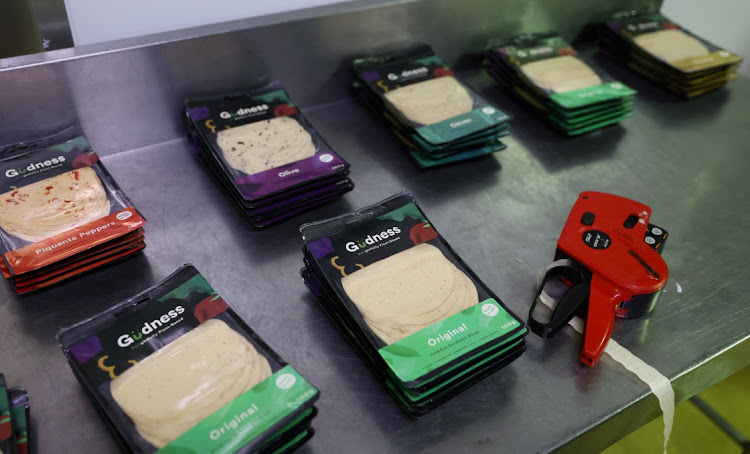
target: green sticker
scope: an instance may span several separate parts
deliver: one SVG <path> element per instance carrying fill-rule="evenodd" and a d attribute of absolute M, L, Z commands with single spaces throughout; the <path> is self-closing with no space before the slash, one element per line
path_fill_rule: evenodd
<path fill-rule="evenodd" d="M 397 378 L 403 382 L 411 382 L 438 368 L 458 359 L 479 347 L 503 336 L 518 328 L 520 324 L 499 304 L 492 297 L 462 311 L 394 343 L 381 348 L 379 352 Z"/>
<path fill-rule="evenodd" d="M 286 417 L 293 414 L 317 395 L 318 391 L 302 378 L 292 367 L 287 365 L 268 378 L 235 399 L 203 420 L 158 452 L 175 454 L 198 453 L 233 453 Z"/>
<path fill-rule="evenodd" d="M 476 132 L 507 122 L 509 118 L 506 114 L 491 106 L 486 106 L 440 122 L 416 128 L 416 132 L 429 143 L 436 144 L 440 144 L 454 141 Z"/>
<path fill-rule="evenodd" d="M 612 82 L 603 84 L 559 93 L 551 94 L 549 97 L 551 100 L 564 108 L 568 109 L 621 98 L 634 95 L 636 91 L 619 82 Z"/>

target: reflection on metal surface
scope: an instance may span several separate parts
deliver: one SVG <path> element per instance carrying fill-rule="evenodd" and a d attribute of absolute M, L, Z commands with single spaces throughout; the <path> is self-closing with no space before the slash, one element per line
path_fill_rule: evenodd
<path fill-rule="evenodd" d="M 564 138 L 503 92 L 481 69 L 464 73 L 471 86 L 513 116 L 510 147 L 495 156 L 428 171 L 417 169 L 388 129 L 363 107 L 347 98 L 351 57 L 395 39 L 428 40 L 451 64 L 481 48 L 487 36 L 509 36 L 532 26 L 561 29 L 569 38 L 591 19 L 634 2 L 449 1 L 429 0 L 250 28 L 240 25 L 210 36 L 186 37 L 110 51 L 103 47 L 54 51 L 30 59 L 0 61 L 0 143 L 51 132 L 80 121 L 108 167 L 148 221 L 148 246 L 142 255 L 23 298 L 14 296 L 5 282 L 0 285 L 0 362 L 2 372 L 27 386 L 48 409 L 37 422 L 39 452 L 114 452 L 116 445 L 65 363 L 53 336 L 59 328 L 93 314 L 157 282 L 187 261 L 195 264 L 252 327 L 321 389 L 320 414 L 315 423 L 316 434 L 306 449 L 311 452 L 353 451 L 366 444 L 374 452 L 535 452 L 540 451 L 597 452 L 659 414 L 658 404 L 638 385 L 607 366 L 588 371 L 579 361 L 580 343 L 565 333 L 545 344 L 530 335 L 528 351 L 512 365 L 482 381 L 418 422 L 404 416 L 305 290 L 297 271 L 301 265 L 299 224 L 337 215 L 382 199 L 403 188 L 411 189 L 454 248 L 515 313 L 525 313 L 534 294 L 534 270 L 547 263 L 572 202 L 582 190 L 601 190 L 648 202 L 670 228 L 670 247 L 663 253 L 672 273 L 689 289 L 664 294 L 656 311 L 646 320 L 633 320 L 615 331 L 624 346 L 671 378 L 680 401 L 727 376 L 750 362 L 750 310 L 745 300 L 750 290 L 749 243 L 744 240 L 748 223 L 746 171 L 750 165 L 750 118 L 746 101 L 750 96 L 750 81 L 744 79 L 689 103 L 678 99 L 630 72 L 601 59 L 603 69 L 639 92 L 634 115 L 620 125 L 572 139 Z M 350 162 L 356 189 L 343 198 L 267 230 L 255 231 L 193 156 L 183 135 L 180 111 L 184 97 L 223 92 L 252 85 L 268 79 L 280 79 L 320 133 Z M 702 172 L 699 191 L 685 191 L 685 184 Z M 646 342 L 634 334 L 647 331 Z"/>
<path fill-rule="evenodd" d="M 68 75 L 68 80 L 56 80 L 56 91 L 76 91 L 77 103 L 85 102 L 85 108 L 77 108 L 78 119 L 101 155 L 145 146 L 179 137 L 184 133 L 180 117 L 163 113 L 175 111 L 187 96 L 221 92 L 254 84 L 262 68 L 271 68 L 265 76 L 281 81 L 300 106 L 306 107 L 349 98 L 350 66 L 351 59 L 376 47 L 403 40 L 428 41 L 449 64 L 454 64 L 464 56 L 479 53 L 489 38 L 504 37 L 530 30 L 558 29 L 566 38 L 572 38 L 588 23 L 602 18 L 614 11 L 642 3 L 625 0 L 609 0 L 605 2 L 546 2 L 542 0 L 469 0 L 462 2 L 447 0 L 424 0 L 392 3 L 373 8 L 366 1 L 350 2 L 293 13 L 287 16 L 308 18 L 284 22 L 282 14 L 79 48 L 59 50 L 25 58 L 0 60 L 0 117 L 6 121 L 0 135 L 0 144 L 28 138 L 38 129 L 53 129 L 59 121 L 61 111 L 68 111 L 69 105 L 56 103 L 42 115 L 38 106 L 51 104 L 43 92 L 50 88 L 45 71 Z M 117 134 L 111 126 L 128 123 L 135 131 L 116 140 L 99 140 L 99 134 Z M 314 16 L 319 9 L 345 12 L 323 16 Z M 38 0 L 45 5 L 59 5 L 59 0 Z M 33 127 L 25 120 L 31 116 L 37 117 Z M 650 6 L 659 5 L 659 0 L 648 0 Z M 83 91 L 87 100 L 80 101 Z"/>
<path fill-rule="evenodd" d="M 193 262 L 251 326 L 321 389 L 320 415 L 315 422 L 316 434 L 307 449 L 313 452 L 352 451 L 366 441 L 371 452 L 463 452 L 470 445 L 473 452 L 543 452 L 559 448 L 569 452 L 598 452 L 618 438 L 660 415 L 658 404 L 639 383 L 608 363 L 592 370 L 580 364 L 580 336 L 566 330 L 547 343 L 530 334 L 528 351 L 510 366 L 481 381 L 441 408 L 414 422 L 403 415 L 306 290 L 297 273 L 301 265 L 299 225 L 360 208 L 404 188 L 412 190 L 454 248 L 516 314 L 526 313 L 535 291 L 535 270 L 551 260 L 550 252 L 578 191 L 593 188 L 647 201 L 670 228 L 670 245 L 663 254 L 674 276 L 691 283 L 690 291 L 679 294 L 669 289 L 648 319 L 635 319 L 614 328 L 616 340 L 671 378 L 680 401 L 748 364 L 750 357 L 750 311 L 743 297 L 750 292 L 749 243 L 735 241 L 744 236 L 745 172 L 750 162 L 746 147 L 750 126 L 745 100 L 750 94 L 750 81 L 741 80 L 729 87 L 732 97 L 705 97 L 699 105 L 671 102 L 655 94 L 639 99 L 635 115 L 623 125 L 571 140 L 565 139 L 500 90 L 489 77 L 480 73 L 471 76 L 472 87 L 487 93 L 513 116 L 514 146 L 494 156 L 424 172 L 416 167 L 384 124 L 357 102 L 348 100 L 306 110 L 306 115 L 333 147 L 349 160 L 357 188 L 343 198 L 267 230 L 253 230 L 241 213 L 190 152 L 185 138 L 103 157 L 104 162 L 148 221 L 148 246 L 142 255 L 27 297 L 14 297 L 6 284 L 0 285 L 0 353 L 4 373 L 29 386 L 55 416 L 39 424 L 39 452 L 77 452 L 83 446 L 94 452 L 114 452 L 114 442 L 62 358 L 53 336 L 60 327 L 95 313 L 161 280 L 184 262 Z M 715 175 L 727 175 L 722 164 L 733 163 L 726 178 L 697 197 L 689 211 L 680 206 L 684 176 L 705 167 Z M 665 131 L 656 118 L 700 117 L 707 110 L 717 114 L 685 131 L 670 133 L 671 148 L 661 151 L 653 140 Z M 102 139 L 117 140 L 137 122 L 127 122 L 100 133 Z M 631 75 L 623 81 L 648 94 L 648 82 Z M 565 154 L 570 162 L 540 162 L 545 153 Z M 705 150 L 718 141 L 723 144 L 707 161 Z M 710 238 L 706 225 L 693 229 L 710 210 Z M 637 335 L 648 322 L 649 335 L 644 343 Z M 673 162 L 675 172 L 665 172 L 660 162 Z M 69 419 L 76 418 L 77 431 L 66 429 Z M 606 156 L 592 162 L 597 150 Z M 601 143 L 611 143 L 613 151 L 604 149 Z M 554 404 L 555 411 L 538 411 Z"/>

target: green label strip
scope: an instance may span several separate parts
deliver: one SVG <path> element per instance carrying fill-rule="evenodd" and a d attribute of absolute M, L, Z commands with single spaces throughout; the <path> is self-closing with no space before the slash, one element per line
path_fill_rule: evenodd
<path fill-rule="evenodd" d="M 10 438 L 12 435 L 12 429 L 10 413 L 10 405 L 7 393 L 7 388 L 4 386 L 0 386 L 0 440 L 4 440 Z"/>
<path fill-rule="evenodd" d="M 158 452 L 167 454 L 208 453 L 233 453 L 281 420 L 292 413 L 314 397 L 319 392 L 302 378 L 292 367 L 287 365 L 268 378 L 244 393 L 196 425 Z"/>
<path fill-rule="evenodd" d="M 636 91 L 619 82 L 611 82 L 609 83 L 578 89 L 560 93 L 551 94 L 549 97 L 552 101 L 567 109 L 579 107 L 604 101 L 611 100 L 634 95 Z"/>
<path fill-rule="evenodd" d="M 432 371 L 457 359 L 481 345 L 503 336 L 519 327 L 519 322 L 494 300 L 490 298 L 430 326 L 379 350 L 380 354 L 400 381 L 409 382 L 417 379 Z"/>
<path fill-rule="evenodd" d="M 509 117 L 501 111 L 491 106 L 485 106 L 461 115 L 456 116 L 440 122 L 420 127 L 415 129 L 418 134 L 428 142 L 432 144 L 440 144 L 454 141 L 473 133 L 508 121 Z"/>

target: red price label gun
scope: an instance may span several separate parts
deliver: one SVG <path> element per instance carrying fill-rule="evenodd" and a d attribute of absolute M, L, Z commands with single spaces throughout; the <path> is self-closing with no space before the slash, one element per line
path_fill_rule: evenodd
<path fill-rule="evenodd" d="M 652 311 L 667 281 L 669 269 L 660 254 L 668 235 L 663 229 L 649 223 L 651 211 L 650 206 L 622 197 L 605 193 L 589 191 L 580 194 L 568 217 L 557 244 L 555 260 L 570 259 L 574 264 L 553 267 L 546 273 L 529 313 L 528 327 L 542 338 L 552 337 L 576 315 L 586 320 L 581 361 L 588 366 L 594 366 L 603 352 L 611 336 L 615 317 L 628 318 L 639 317 Z M 559 301 L 547 323 L 541 323 L 533 317 L 535 307 L 546 284 L 551 280 L 561 280 L 571 288 Z"/>

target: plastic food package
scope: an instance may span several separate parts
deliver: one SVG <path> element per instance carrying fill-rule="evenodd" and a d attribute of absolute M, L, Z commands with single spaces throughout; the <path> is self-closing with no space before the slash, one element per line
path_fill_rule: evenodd
<path fill-rule="evenodd" d="M 71 128 L 53 136 L 0 148 L 0 170 L 5 176 L 0 197 L 0 250 L 4 259 L 0 262 L 0 270 L 19 294 L 44 287 L 135 253 L 145 247 L 142 227 L 146 222 L 114 180 L 78 128 Z M 126 249 L 124 238 L 132 239 L 137 231 L 138 242 L 129 242 Z"/>
<path fill-rule="evenodd" d="M 323 309 L 377 377 L 410 415 L 420 416 L 464 390 L 483 377 L 513 361 L 525 350 L 526 326 L 484 284 L 461 259 L 428 221 L 410 193 L 402 192 L 379 203 L 345 215 L 301 226 L 305 267 L 300 271 L 305 283 L 315 296 Z"/>
<path fill-rule="evenodd" d="M 56 337 L 74 373 L 104 418 L 124 450 L 128 452 L 237 452 L 283 452 L 307 440 L 313 432 L 309 424 L 317 412 L 313 404 L 320 394 L 260 339 L 211 287 L 192 265 L 185 265 L 161 283 L 116 305 L 104 312 L 60 331 Z"/>

